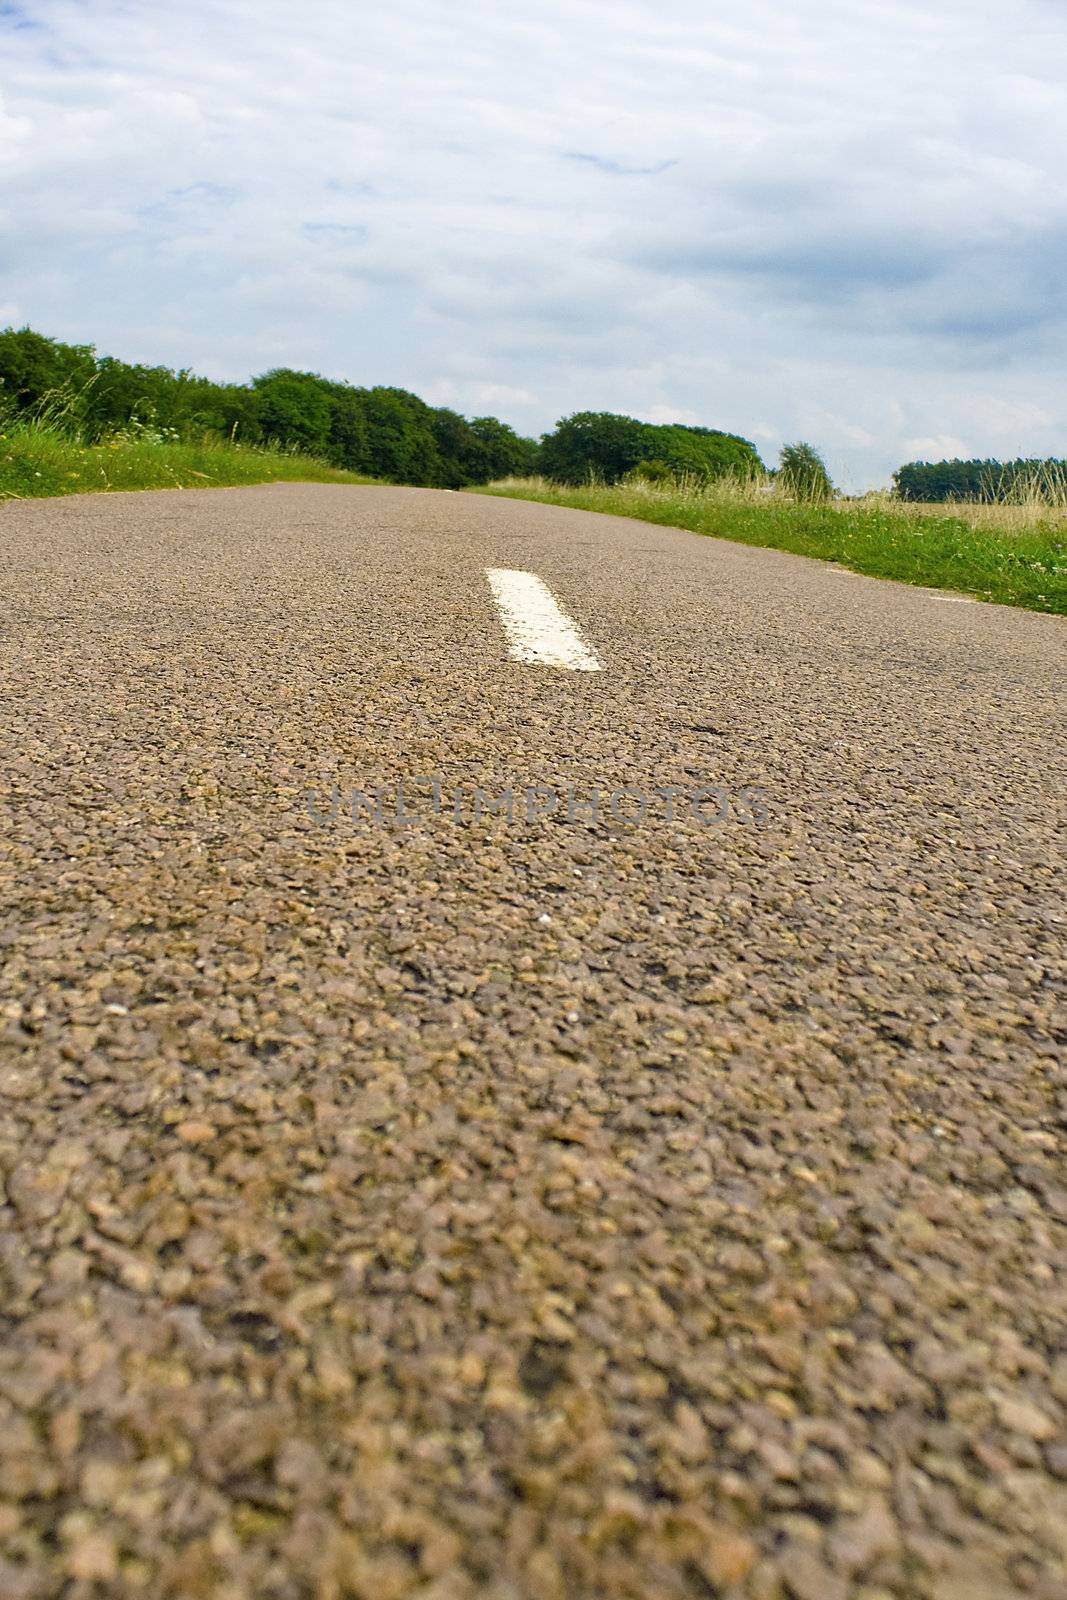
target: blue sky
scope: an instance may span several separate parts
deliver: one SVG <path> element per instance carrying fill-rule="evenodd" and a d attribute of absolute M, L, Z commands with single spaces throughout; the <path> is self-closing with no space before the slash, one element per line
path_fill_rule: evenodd
<path fill-rule="evenodd" d="M 136 0 L 30 0 L 0 5 L 0 318 L 122 355 L 236 379 L 285 363 L 364 383 L 397 383 L 470 414 L 496 413 L 531 434 L 578 408 L 717 425 L 753 438 L 768 461 L 786 439 L 815 442 L 848 489 L 886 482 L 894 465 L 917 456 L 1067 454 L 1067 176 L 1067 18 L 1060 0 L 907 0 L 757 0 L 723 9 L 701 0 L 543 0 L 541 5 L 403 0 L 368 8 L 343 0 L 184 0 L 179 8 Z"/>

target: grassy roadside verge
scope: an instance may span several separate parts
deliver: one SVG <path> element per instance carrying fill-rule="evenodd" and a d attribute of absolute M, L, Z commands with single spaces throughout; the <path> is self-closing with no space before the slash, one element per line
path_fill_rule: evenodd
<path fill-rule="evenodd" d="M 505 480 L 474 491 L 639 519 L 751 545 L 775 548 L 836 563 L 863 574 L 968 594 L 984 600 L 1058 614 L 1067 614 L 1067 530 L 1061 520 L 1002 528 L 973 524 L 956 508 L 946 514 L 885 502 L 798 503 L 776 495 L 760 495 L 751 486 L 720 483 L 705 487 L 632 483 L 571 487 L 534 480 Z"/>
<path fill-rule="evenodd" d="M 55 427 L 28 422 L 0 427 L 0 501 L 102 491 L 235 486 L 275 481 L 305 481 L 358 484 L 372 481 L 309 457 L 280 451 L 239 446 L 219 441 L 191 442 L 122 437 L 95 444 L 83 444 Z"/>

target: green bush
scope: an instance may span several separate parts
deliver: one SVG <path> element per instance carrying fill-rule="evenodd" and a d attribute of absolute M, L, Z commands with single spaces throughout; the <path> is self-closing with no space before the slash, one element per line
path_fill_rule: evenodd
<path fill-rule="evenodd" d="M 629 476 L 647 483 L 666 483 L 672 481 L 675 475 L 670 465 L 661 459 L 649 459 L 638 462 Z"/>
<path fill-rule="evenodd" d="M 833 497 L 833 486 L 823 459 L 816 449 L 808 443 L 800 442 L 783 447 L 780 453 L 778 480 L 782 489 L 794 499 L 816 503 Z"/>

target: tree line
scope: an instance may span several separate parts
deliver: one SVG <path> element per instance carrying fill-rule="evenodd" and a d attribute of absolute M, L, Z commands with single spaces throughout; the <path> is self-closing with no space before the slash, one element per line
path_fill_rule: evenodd
<path fill-rule="evenodd" d="M 1050 458 L 1045 460 L 1020 458 L 1006 463 L 991 459 L 948 460 L 932 463 L 926 461 L 906 463 L 893 474 L 894 489 L 899 498 L 906 501 L 937 502 L 951 499 L 992 502 L 1008 500 L 1019 494 L 1040 496 L 1067 482 L 1067 462 Z"/>
<path fill-rule="evenodd" d="M 614 482 L 636 471 L 649 478 L 681 476 L 708 479 L 731 473 L 764 473 L 754 445 L 737 435 L 705 427 L 649 423 L 610 413 L 582 412 L 564 419 L 539 441 L 524 437 L 495 417 L 466 418 L 446 407 L 431 407 L 415 395 L 398 387 L 359 387 L 304 371 L 277 367 L 245 383 L 218 383 L 189 371 L 130 363 L 97 353 L 93 346 L 65 344 L 28 328 L 0 330 L 0 407 L 59 418 L 91 443 L 123 431 L 182 439 L 210 434 L 252 445 L 270 444 L 309 453 L 334 465 L 391 482 L 454 488 L 508 476 L 539 473 L 565 483 Z"/>
<path fill-rule="evenodd" d="M 305 452 L 339 467 L 386 481 L 451 488 L 537 473 L 564 484 L 615 483 L 631 475 L 658 481 L 736 476 L 777 477 L 797 499 L 826 499 L 834 492 L 820 455 L 806 443 L 785 447 L 777 473 L 767 471 L 753 443 L 738 435 L 704 426 L 650 423 L 616 413 L 584 411 L 565 418 L 539 440 L 524 437 L 492 415 L 469 419 L 446 407 L 433 407 L 406 389 L 384 386 L 360 387 L 305 371 L 277 367 L 243 383 L 218 383 L 188 370 L 128 363 L 81 344 L 68 344 L 25 328 L 0 330 L 0 427 L 4 412 L 45 413 L 90 443 L 121 432 L 170 438 L 225 437 L 247 445 L 269 445 Z M 904 501 L 1003 500 L 1018 494 L 1061 494 L 1067 484 L 1067 461 L 976 459 L 906 463 L 893 474 L 894 492 Z"/>
<path fill-rule="evenodd" d="M 244 384 L 214 382 L 190 371 L 128 363 L 96 352 L 91 345 L 69 345 L 26 328 L 0 331 L 0 402 L 17 411 L 49 415 L 54 422 L 72 427 L 87 443 L 129 431 L 152 436 L 190 438 L 210 434 L 250 445 L 269 444 L 308 453 L 339 467 L 378 478 L 410 484 L 453 488 L 534 470 L 538 445 L 493 416 L 468 420 L 449 408 L 432 407 L 405 389 L 389 387 L 364 388 L 286 368 L 273 369 Z"/>

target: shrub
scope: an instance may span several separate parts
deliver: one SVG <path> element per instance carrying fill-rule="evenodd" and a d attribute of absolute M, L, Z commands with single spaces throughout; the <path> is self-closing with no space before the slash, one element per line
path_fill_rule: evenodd
<path fill-rule="evenodd" d="M 815 447 L 803 442 L 784 446 L 780 453 L 778 475 L 778 482 L 788 495 L 798 500 L 813 502 L 825 501 L 833 497 L 833 486 L 823 459 Z"/>

